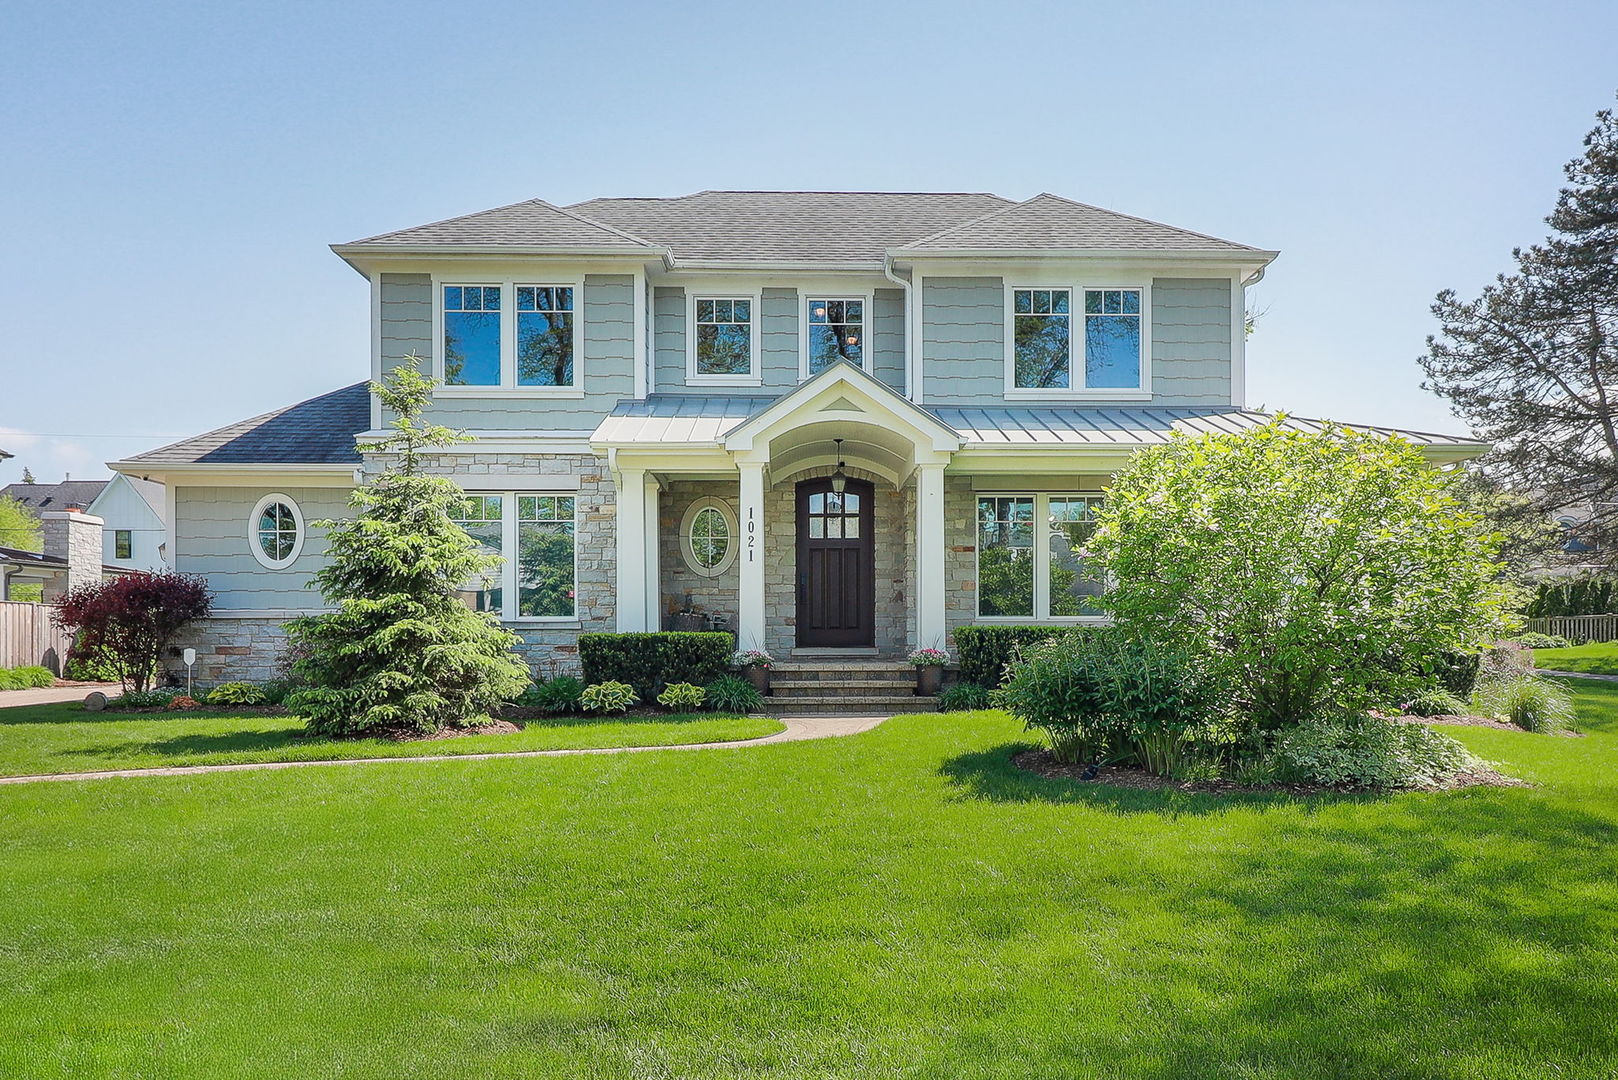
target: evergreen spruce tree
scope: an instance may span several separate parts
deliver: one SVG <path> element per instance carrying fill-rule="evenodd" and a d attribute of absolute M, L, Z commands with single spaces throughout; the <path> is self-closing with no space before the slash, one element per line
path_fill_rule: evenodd
<path fill-rule="evenodd" d="M 1428 388 L 1449 400 L 1455 412 L 1497 447 L 1486 463 L 1498 481 L 1533 500 L 1535 511 L 1545 514 L 1565 506 L 1590 504 L 1594 511 L 1587 540 L 1594 540 L 1606 560 L 1618 559 L 1618 115 L 1611 108 L 1597 113 L 1598 126 L 1586 136 L 1584 154 L 1564 167 L 1568 182 L 1547 221 L 1556 232 L 1542 244 L 1513 251 L 1517 271 L 1500 277 L 1475 300 L 1461 300 L 1451 289 L 1440 293 L 1431 309 L 1442 325 L 1421 360 Z"/>
<path fill-rule="evenodd" d="M 467 726 L 517 694 L 529 683 L 530 671 L 513 650 L 518 638 L 502 628 L 492 614 L 472 611 L 456 597 L 460 586 L 499 565 L 500 558 L 479 553 L 473 540 L 454 521 L 466 496 L 449 478 L 419 473 L 422 450 L 467 441 L 467 437 L 423 420 L 433 385 L 412 356 L 381 385 L 372 384 L 391 420 L 392 434 L 366 449 L 394 456 L 394 464 L 374 482 L 357 488 L 350 500 L 355 518 L 314 523 L 328 531 L 328 561 L 315 580 L 332 612 L 293 621 L 288 629 L 295 657 L 294 672 L 306 685 L 288 699 L 288 706 L 305 717 L 311 732 L 328 735 L 387 732 L 428 734 L 449 726 Z"/>

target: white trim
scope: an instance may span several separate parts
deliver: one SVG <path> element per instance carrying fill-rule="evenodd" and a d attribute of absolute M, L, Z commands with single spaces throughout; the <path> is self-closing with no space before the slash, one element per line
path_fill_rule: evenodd
<path fill-rule="evenodd" d="M 843 301 L 859 301 L 862 305 L 862 317 L 860 327 L 862 339 L 861 369 L 874 376 L 875 338 L 874 326 L 875 320 L 874 292 L 836 291 L 813 291 L 799 289 L 797 293 L 799 333 L 798 351 L 799 355 L 798 376 L 800 383 L 810 377 L 809 362 L 809 305 L 814 298 L 828 302 Z"/>
<path fill-rule="evenodd" d="M 911 289 L 907 295 L 907 316 L 905 330 L 908 353 L 911 359 L 911 369 L 907 374 L 907 396 L 912 402 L 920 403 L 924 401 L 924 378 L 925 360 L 923 335 L 925 294 L 924 289 L 925 276 L 918 270 L 913 268 Z"/>
<path fill-rule="evenodd" d="M 436 383 L 434 396 L 440 398 L 544 398 L 579 399 L 584 397 L 585 364 L 584 359 L 585 282 L 583 273 L 560 275 L 508 274 L 503 276 L 447 275 L 435 271 L 431 275 L 432 332 L 430 372 Z M 549 288 L 568 288 L 573 290 L 573 305 L 571 312 L 573 383 L 568 386 L 542 386 L 520 385 L 517 381 L 517 328 L 516 291 L 518 287 Z M 444 368 L 444 289 L 451 286 L 500 288 L 500 376 L 497 384 L 448 384 Z"/>
<path fill-rule="evenodd" d="M 680 550 L 688 569 L 699 576 L 710 578 L 721 576 L 735 563 L 740 540 L 737 513 L 728 501 L 712 496 L 695 499 L 687 508 L 679 525 L 679 538 Z M 705 567 L 696 559 L 691 536 L 691 528 L 698 514 L 707 509 L 716 509 L 724 521 L 728 537 L 726 551 L 720 562 L 711 568 Z"/>
<path fill-rule="evenodd" d="M 632 339 L 633 397 L 643 399 L 647 396 L 649 384 L 649 359 L 651 351 L 648 345 L 648 313 L 649 309 L 644 268 L 637 268 L 632 276 Z M 582 387 L 582 381 L 575 379 Z"/>
<path fill-rule="evenodd" d="M 1004 314 L 1003 334 L 1004 344 L 1003 393 L 1007 401 L 1117 401 L 1150 400 L 1153 396 L 1151 354 L 1151 283 L 1089 283 L 1055 282 L 1006 277 L 1002 279 Z M 1083 348 L 1086 291 L 1135 290 L 1140 293 L 1140 332 L 1139 387 L 1090 388 L 1085 385 L 1086 366 Z M 1014 295 L 1017 290 L 1067 290 L 1069 294 L 1068 387 L 1047 389 L 1015 386 L 1015 313 Z"/>
<path fill-rule="evenodd" d="M 371 331 L 371 380 L 379 384 L 382 380 L 382 274 L 375 274 L 370 277 Z M 373 428 L 380 428 L 383 422 L 381 400 L 375 393 L 369 393 L 370 423 Z"/>
<path fill-rule="evenodd" d="M 762 288 L 755 286 L 747 288 L 725 290 L 716 288 L 701 292 L 689 288 L 685 289 L 686 325 L 686 380 L 688 386 L 721 386 L 754 387 L 762 385 L 761 347 L 762 329 Z M 745 375 L 721 374 L 699 374 L 697 368 L 698 333 L 696 313 L 698 300 L 739 300 L 750 300 L 749 341 L 750 372 Z"/>
<path fill-rule="evenodd" d="M 765 650 L 767 641 L 765 595 L 764 489 L 764 461 L 749 458 L 738 461 L 739 481 L 738 489 L 739 547 L 738 625 L 737 646 L 743 650 Z"/>
<path fill-rule="evenodd" d="M 915 495 L 916 591 L 915 620 L 918 648 L 944 648 L 947 634 L 945 550 L 949 535 L 946 525 L 944 466 L 940 464 L 924 464 L 917 467 Z"/>
<path fill-rule="evenodd" d="M 307 534 L 305 520 L 297 503 L 289 496 L 279 492 L 271 492 L 260 498 L 249 516 L 247 524 L 247 536 L 250 553 L 261 566 L 273 571 L 282 571 L 293 565 L 301 554 Z M 258 523 L 260 516 L 266 508 L 275 503 L 280 503 L 289 509 L 294 520 L 295 532 L 291 553 L 284 559 L 274 559 L 263 549 L 258 532 Z"/>
<path fill-rule="evenodd" d="M 645 469 L 620 469 L 614 471 L 615 491 L 615 628 L 619 633 L 645 631 L 646 613 L 646 505 L 643 492 L 646 480 Z"/>
<path fill-rule="evenodd" d="M 999 489 L 974 491 L 972 508 L 975 593 L 973 623 L 993 624 L 1089 625 L 1111 622 L 1107 615 L 1054 616 L 1049 614 L 1050 601 L 1049 590 L 1051 554 L 1049 544 L 1050 502 L 1052 498 L 1072 498 L 1099 499 L 1104 493 L 1097 491 L 1045 491 Z M 1031 555 L 1034 561 L 1032 610 L 1030 615 L 985 616 L 981 614 L 982 596 L 981 556 L 982 544 L 978 513 L 978 501 L 983 498 L 1030 498 L 1033 503 L 1033 533 Z"/>

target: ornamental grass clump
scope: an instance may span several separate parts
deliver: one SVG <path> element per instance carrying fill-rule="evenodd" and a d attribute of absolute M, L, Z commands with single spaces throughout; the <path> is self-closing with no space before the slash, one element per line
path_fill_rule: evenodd
<path fill-rule="evenodd" d="M 1565 689 L 1545 679 L 1530 675 L 1515 675 L 1483 681 L 1474 692 L 1472 704 L 1477 711 L 1488 717 L 1511 723 L 1530 732 L 1552 734 L 1572 729 L 1575 718 L 1573 698 Z"/>
<path fill-rule="evenodd" d="M 416 369 L 413 355 L 382 384 L 372 384 L 391 420 L 393 434 L 366 449 L 396 455 L 396 465 L 351 495 L 355 518 L 314 523 L 328 532 L 328 563 L 315 575 L 321 594 L 335 611 L 292 621 L 287 628 L 297 658 L 293 672 L 304 685 L 288 696 L 287 707 L 305 717 L 310 731 L 322 735 L 348 735 L 383 731 L 421 734 L 472 724 L 520 693 L 529 680 L 528 668 L 513 650 L 519 641 L 490 614 L 471 610 L 456 595 L 466 582 L 492 571 L 501 560 L 484 554 L 455 520 L 464 504 L 465 494 L 448 478 L 420 474 L 418 458 L 424 449 L 466 441 L 460 435 L 421 420 L 431 396 L 433 381 Z"/>

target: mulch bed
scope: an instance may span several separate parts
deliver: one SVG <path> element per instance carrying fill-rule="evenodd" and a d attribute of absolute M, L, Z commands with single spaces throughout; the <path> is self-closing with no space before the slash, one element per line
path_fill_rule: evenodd
<path fill-rule="evenodd" d="M 1102 765 L 1093 779 L 1083 780 L 1086 765 L 1059 763 L 1048 749 L 1020 751 L 1010 759 L 1014 766 L 1044 778 L 1140 790 L 1166 791 L 1171 790 L 1189 793 L 1219 795 L 1246 794 L 1282 794 L 1303 795 L 1363 793 L 1362 789 L 1352 789 L 1300 784 L 1248 786 L 1227 780 L 1181 781 L 1148 773 L 1136 766 Z M 1411 790 L 1433 791 L 1450 790 L 1474 786 L 1515 787 L 1530 786 L 1522 781 L 1504 775 L 1482 765 L 1477 769 L 1461 773 L 1443 783 L 1423 786 Z"/>
<path fill-rule="evenodd" d="M 387 737 L 399 742 L 436 741 L 478 735 L 513 734 L 523 730 L 522 726 L 505 719 L 499 719 L 480 726 L 461 728 L 446 728 L 429 735 L 423 735 L 414 732 L 393 734 Z"/>

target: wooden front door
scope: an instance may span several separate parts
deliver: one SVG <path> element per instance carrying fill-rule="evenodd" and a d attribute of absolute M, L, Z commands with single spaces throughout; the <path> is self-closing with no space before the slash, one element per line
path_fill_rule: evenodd
<path fill-rule="evenodd" d="M 872 484 L 850 478 L 841 497 L 833 491 L 829 477 L 801 482 L 796 487 L 798 594 L 796 624 L 799 647 L 873 647 L 875 606 Z"/>

